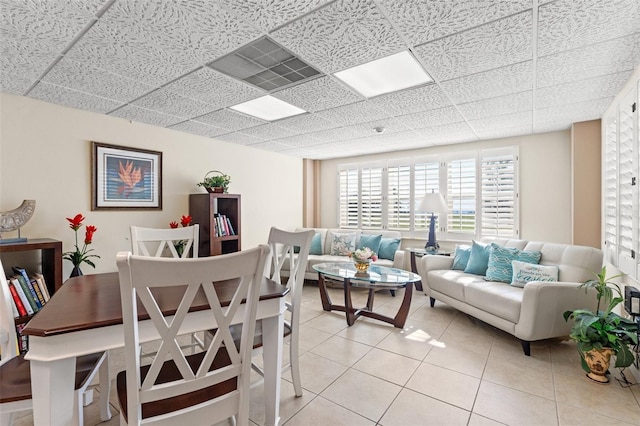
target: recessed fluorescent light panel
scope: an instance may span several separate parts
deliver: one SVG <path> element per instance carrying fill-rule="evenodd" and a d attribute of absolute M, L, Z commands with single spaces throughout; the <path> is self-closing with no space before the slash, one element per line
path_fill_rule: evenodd
<path fill-rule="evenodd" d="M 338 72 L 333 74 L 338 78 L 353 88 L 364 96 L 368 98 L 431 82 L 434 80 L 427 74 L 423 68 L 409 51 L 404 51 L 399 53 L 379 59 Z"/>
<path fill-rule="evenodd" d="M 230 109 L 259 118 L 268 121 L 272 121 L 305 113 L 306 111 L 272 96 L 268 95 L 258 98 L 230 107 Z"/>

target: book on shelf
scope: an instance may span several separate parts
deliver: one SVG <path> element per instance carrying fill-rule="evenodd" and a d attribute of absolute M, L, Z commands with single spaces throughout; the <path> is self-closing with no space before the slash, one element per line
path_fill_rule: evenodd
<path fill-rule="evenodd" d="M 35 313 L 40 310 L 42 306 L 27 276 L 26 280 L 22 274 L 17 274 L 15 277 L 19 282 L 23 289 L 25 294 L 27 297 Z"/>
<path fill-rule="evenodd" d="M 26 327 L 27 323 L 23 323 L 21 324 L 16 324 L 16 331 L 18 340 L 18 344 L 19 352 L 23 353 L 28 351 L 28 336 L 22 334 L 22 330 Z"/>
<path fill-rule="evenodd" d="M 17 293 L 27 313 L 26 315 L 30 315 L 34 314 L 34 310 L 27 297 L 25 293 L 16 276 L 9 277 L 10 282 L 13 286 Z"/>
<path fill-rule="evenodd" d="M 45 300 L 40 287 L 35 278 L 31 277 L 29 277 L 29 282 L 31 286 L 33 288 L 40 303 L 41 308 L 46 304 Z"/>
<path fill-rule="evenodd" d="M 16 290 L 12 284 L 7 279 L 9 291 L 11 295 L 12 301 L 12 306 L 14 317 L 15 318 L 22 316 L 26 316 L 27 314 L 26 310 Z"/>
<path fill-rule="evenodd" d="M 42 292 L 46 302 L 48 302 L 50 298 L 50 294 L 46 282 L 44 275 L 42 273 L 36 272 L 34 275 L 38 283 L 41 287 Z"/>
<path fill-rule="evenodd" d="M 231 223 L 231 221 L 227 216 L 226 220 L 228 228 L 230 233 L 229 235 L 236 235 L 233 227 Z"/>

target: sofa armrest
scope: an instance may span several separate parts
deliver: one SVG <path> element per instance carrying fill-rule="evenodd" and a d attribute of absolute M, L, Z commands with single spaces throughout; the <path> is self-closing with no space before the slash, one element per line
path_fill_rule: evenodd
<path fill-rule="evenodd" d="M 572 322 L 566 322 L 563 317 L 564 311 L 584 308 L 589 309 L 595 308 L 595 294 L 592 290 L 588 293 L 578 287 L 581 283 L 571 282 L 545 282 L 538 281 L 526 283 L 524 289 L 519 320 L 515 327 L 515 336 L 523 340 L 531 341 L 568 335 L 572 326 Z"/>
<path fill-rule="evenodd" d="M 441 270 L 450 269 L 453 265 L 454 258 L 450 256 L 438 255 L 425 255 L 417 261 L 416 264 L 418 271 L 424 281 L 425 281 L 427 272 L 431 270 Z"/>
<path fill-rule="evenodd" d="M 401 269 L 405 270 L 405 254 L 404 250 L 396 250 L 394 255 L 393 264 L 393 268 Z"/>

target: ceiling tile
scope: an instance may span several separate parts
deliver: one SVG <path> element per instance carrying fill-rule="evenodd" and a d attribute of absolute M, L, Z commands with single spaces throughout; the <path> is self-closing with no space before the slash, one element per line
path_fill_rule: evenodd
<path fill-rule="evenodd" d="M 163 127 L 167 127 L 182 121 L 184 120 L 183 118 L 170 115 L 155 111 L 150 110 L 132 105 L 127 105 L 117 110 L 109 113 L 109 115 L 126 119 L 131 121 L 135 121 Z"/>
<path fill-rule="evenodd" d="M 422 111 L 440 108 L 446 106 L 451 105 L 451 102 L 439 86 L 435 84 L 430 84 L 423 86 L 387 94 L 370 99 L 370 103 L 380 108 L 386 109 L 391 115 L 402 115 Z"/>
<path fill-rule="evenodd" d="M 263 139 L 248 135 L 243 134 L 239 132 L 234 132 L 214 137 L 215 139 L 236 144 L 247 145 L 255 144 L 264 141 Z"/>
<path fill-rule="evenodd" d="M 640 63 L 640 45 L 638 41 L 640 34 L 630 36 L 608 41 L 539 58 L 537 64 L 537 87 L 544 87 L 556 85 L 576 80 L 580 80 L 597 76 L 617 73 L 623 71 L 632 71 L 635 65 Z"/>
<path fill-rule="evenodd" d="M 489 70 L 532 59 L 532 11 L 527 11 L 444 38 L 418 46 L 413 51 L 425 66 L 428 72 L 438 81 L 442 81 L 470 74 Z"/>
<path fill-rule="evenodd" d="M 265 121 L 232 111 L 226 109 L 222 109 L 196 118 L 197 121 L 226 129 L 230 131 L 234 131 L 257 126 L 266 123 Z"/>
<path fill-rule="evenodd" d="M 363 97 L 354 93 L 337 82 L 332 77 L 324 76 L 310 81 L 304 84 L 300 84 L 280 91 L 272 94 L 273 96 L 299 107 L 309 112 L 315 112 L 364 100 Z"/>
<path fill-rule="evenodd" d="M 310 133 L 305 135 L 299 135 L 283 138 L 276 140 L 276 142 L 292 147 L 301 148 L 313 146 L 322 144 L 323 142 L 316 139 Z"/>
<path fill-rule="evenodd" d="M 278 139 L 290 136 L 296 135 L 295 131 L 291 130 L 273 123 L 268 123 L 270 124 L 265 124 L 243 130 L 242 129 L 242 133 L 245 134 L 258 137 L 264 140 Z"/>
<path fill-rule="evenodd" d="M 223 6 L 249 22 L 255 23 L 258 27 L 268 32 L 279 26 L 331 1 L 332 0 L 288 0 L 284 1 L 262 0 L 219 0 Z"/>
<path fill-rule="evenodd" d="M 443 125 L 441 125 L 415 130 L 426 144 L 437 144 L 449 141 L 456 143 L 466 142 L 474 140 L 478 140 L 478 138 L 466 122 L 460 122 Z"/>
<path fill-rule="evenodd" d="M 571 0 L 560 0 L 539 6 L 538 27 L 538 55 L 546 55 L 588 45 L 606 40 L 629 35 L 640 31 L 640 3 L 636 0 L 583 0 L 579 1 Z"/>
<path fill-rule="evenodd" d="M 306 61 L 326 73 L 332 73 L 404 50 L 406 46 L 393 28 L 372 0 L 339 0 L 279 29 L 271 34 L 274 38 L 286 47 L 298 53 Z"/>
<path fill-rule="evenodd" d="M 346 140 L 361 137 L 366 135 L 356 129 L 354 129 L 347 127 L 337 127 L 339 128 L 328 129 L 310 133 L 307 135 L 312 137 L 316 140 L 323 143 L 334 142 Z"/>
<path fill-rule="evenodd" d="M 546 108 L 542 108 L 536 109 L 534 120 L 534 131 L 538 126 L 561 121 L 567 123 L 591 120 L 601 118 L 602 112 L 613 102 L 613 97 L 600 99 L 585 102 L 573 103 L 570 109 L 563 105 Z M 565 128 L 571 127 L 569 123 Z"/>
<path fill-rule="evenodd" d="M 216 109 L 213 106 L 175 94 L 165 88 L 161 88 L 140 98 L 131 103 L 133 105 L 153 110 L 180 117 L 188 118 L 200 116 Z"/>
<path fill-rule="evenodd" d="M 274 152 L 280 152 L 292 149 L 291 147 L 274 141 L 265 141 L 263 142 L 259 142 L 251 145 L 252 148 L 256 148 Z"/>
<path fill-rule="evenodd" d="M 533 89 L 533 63 L 530 61 L 520 63 L 448 81 L 441 83 L 442 90 L 450 96 L 454 103 L 464 103 L 526 91 Z"/>
<path fill-rule="evenodd" d="M 202 123 L 196 121 L 189 120 L 168 127 L 175 130 L 182 131 L 199 135 L 207 137 L 212 137 L 228 133 L 228 130 L 213 126 Z"/>
<path fill-rule="evenodd" d="M 63 57 L 60 62 L 42 79 L 44 81 L 103 97 L 123 102 L 129 102 L 153 90 L 153 86 L 148 85 L 111 73 L 102 69 L 91 66 L 90 63 L 79 63 Z"/>
<path fill-rule="evenodd" d="M 265 95 L 265 91 L 260 90 L 242 82 L 215 71 L 207 67 L 202 67 L 194 72 L 180 78 L 166 85 L 166 89 L 177 94 L 209 104 L 216 108 L 221 108 L 231 106 Z"/>
<path fill-rule="evenodd" d="M 33 55 L 26 51 L 25 53 L 15 54 L 0 54 L 0 90 L 9 93 L 20 95 L 24 95 L 29 88 L 37 81 L 37 79 L 48 66 L 53 59 L 51 56 Z"/>
<path fill-rule="evenodd" d="M 333 123 L 333 127 L 345 126 L 345 125 L 362 123 L 390 117 L 393 113 L 380 108 L 370 101 L 363 101 L 322 111 L 315 114 Z"/>
<path fill-rule="evenodd" d="M 281 126 L 299 133 L 304 133 L 327 129 L 338 126 L 333 124 L 332 122 L 316 114 L 303 114 L 276 121 L 277 125 Z"/>
<path fill-rule="evenodd" d="M 388 13 L 391 19 L 411 45 L 416 45 L 433 40 L 502 18 L 527 9 L 531 9 L 531 0 L 478 0 L 474 1 L 462 0 L 405 0 L 401 1 L 395 0 L 380 0 L 381 4 Z M 426 21 L 430 25 L 425 25 Z"/>
<path fill-rule="evenodd" d="M 620 90 L 628 79 L 630 75 L 629 70 L 611 75 L 599 76 L 594 78 L 576 81 L 564 84 L 536 89 L 536 108 L 542 108 L 576 103 L 591 100 L 614 97 Z"/>
<path fill-rule="evenodd" d="M 73 108 L 101 113 L 106 113 L 122 105 L 120 102 L 96 96 L 82 92 L 51 84 L 40 82 L 30 93 L 30 97 L 48 102 Z"/>
<path fill-rule="evenodd" d="M 533 91 L 527 91 L 519 93 L 488 99 L 473 102 L 459 105 L 458 107 L 463 116 L 468 120 L 472 120 L 504 115 L 515 112 L 527 111 L 531 111 L 533 107 Z"/>
<path fill-rule="evenodd" d="M 469 125 L 479 134 L 483 132 L 489 132 L 495 129 L 518 128 L 522 129 L 523 128 L 528 127 L 530 133 L 532 129 L 532 111 L 522 111 L 509 114 L 487 117 L 473 120 L 469 120 Z"/>
<path fill-rule="evenodd" d="M 530 134 L 532 130 L 531 123 L 521 126 L 502 127 L 488 128 L 484 127 L 479 129 L 474 129 L 476 134 L 482 139 L 495 139 L 511 137 L 518 136 L 525 134 Z"/>
<path fill-rule="evenodd" d="M 419 129 L 433 126 L 437 124 L 446 124 L 464 121 L 463 116 L 459 113 L 457 109 L 453 107 L 446 107 L 439 109 L 419 112 L 398 117 L 397 120 L 409 128 L 414 129 Z"/>

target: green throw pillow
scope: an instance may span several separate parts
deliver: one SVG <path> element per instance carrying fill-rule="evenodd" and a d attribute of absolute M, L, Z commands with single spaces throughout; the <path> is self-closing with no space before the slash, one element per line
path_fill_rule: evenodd
<path fill-rule="evenodd" d="M 364 235 L 364 234 L 360 236 L 360 240 L 357 249 L 361 249 L 365 247 L 370 248 L 373 252 L 377 254 L 380 250 L 380 246 L 382 238 L 382 235 L 378 234 L 379 235 Z"/>
<path fill-rule="evenodd" d="M 309 254 L 316 255 L 322 255 L 323 253 L 321 242 L 321 235 L 317 232 L 312 239 L 311 241 Z"/>
<path fill-rule="evenodd" d="M 471 251 L 471 246 L 457 246 L 455 252 L 453 266 L 452 264 L 452 269 L 457 270 L 464 270 L 468 263 Z"/>
<path fill-rule="evenodd" d="M 381 238 L 381 241 L 379 249 L 378 256 L 381 259 L 394 260 L 395 253 L 398 249 L 400 244 L 401 239 L 387 238 Z"/>
<path fill-rule="evenodd" d="M 464 270 L 465 273 L 468 273 L 485 276 L 488 265 L 490 245 L 486 244 L 486 245 L 472 240 L 472 244 L 468 263 Z"/>

